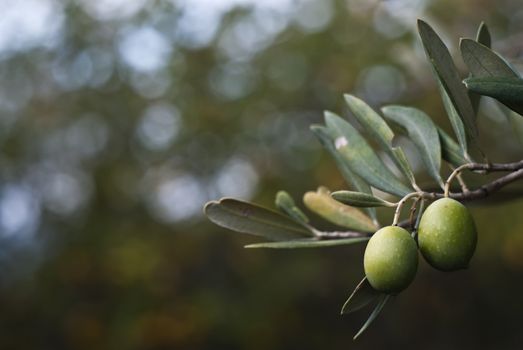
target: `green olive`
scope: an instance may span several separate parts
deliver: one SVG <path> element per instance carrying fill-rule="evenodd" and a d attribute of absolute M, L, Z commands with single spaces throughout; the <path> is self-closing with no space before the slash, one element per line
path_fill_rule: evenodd
<path fill-rule="evenodd" d="M 466 207 L 456 200 L 449 198 L 443 198 L 434 202 L 425 210 L 420 221 L 418 229 L 418 242 L 421 253 L 429 264 L 435 268 L 444 271 L 452 271 L 460 269 L 467 268 L 476 248 L 477 238 L 476 228 L 472 217 Z"/>
<path fill-rule="evenodd" d="M 374 289 L 389 294 L 395 294 L 403 290 L 411 283 L 415 276 L 418 264 L 418 257 L 417 246 L 414 240 L 406 229 L 395 226 L 388 226 L 379 230 L 372 236 L 367 245 L 364 256 L 364 268 L 367 279 Z"/>

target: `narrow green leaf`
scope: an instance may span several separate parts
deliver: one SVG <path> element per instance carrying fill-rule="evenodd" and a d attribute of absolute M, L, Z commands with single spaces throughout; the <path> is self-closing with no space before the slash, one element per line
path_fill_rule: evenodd
<path fill-rule="evenodd" d="M 369 317 L 365 323 L 362 327 L 354 337 L 354 340 L 358 338 L 370 325 L 377 317 L 380 313 L 390 297 L 389 295 L 385 295 L 383 294 L 379 299 L 378 303 Z"/>
<path fill-rule="evenodd" d="M 355 238 L 337 239 L 322 240 L 314 239 L 307 239 L 287 241 L 277 242 L 266 242 L 247 245 L 246 244 L 245 248 L 258 248 L 281 249 L 291 249 L 308 248 L 331 247 L 342 245 L 347 245 L 359 243 L 367 241 L 371 238 L 369 237 L 353 237 Z"/>
<path fill-rule="evenodd" d="M 470 71 L 473 77 L 513 77 L 518 78 L 519 74 L 515 71 L 507 61 L 497 53 L 492 50 L 488 47 L 470 39 L 461 39 L 460 44 L 460 48 L 463 59 Z"/>
<path fill-rule="evenodd" d="M 303 223 L 308 223 L 309 221 L 308 217 L 297 207 L 294 201 L 290 195 L 285 191 L 279 191 L 276 196 L 275 203 L 276 207 L 297 221 Z"/>
<path fill-rule="evenodd" d="M 523 79 L 518 78 L 498 77 L 486 77 L 478 78 L 472 77 L 474 78 L 467 78 L 464 82 L 468 89 L 478 94 L 492 97 L 519 114 L 523 114 Z"/>
<path fill-rule="evenodd" d="M 487 26 L 485 22 L 481 22 L 476 35 L 476 41 L 481 44 L 485 46 L 490 48 L 491 46 L 491 35 Z"/>
<path fill-rule="evenodd" d="M 441 155 L 443 159 L 455 167 L 465 164 L 469 162 L 464 156 L 459 145 L 444 131 L 441 128 L 437 127 L 438 134 L 441 148 Z"/>
<path fill-rule="evenodd" d="M 491 36 L 487 26 L 484 22 L 481 22 L 476 35 L 476 41 L 481 44 L 489 48 L 491 47 Z M 481 96 L 470 91 L 469 92 L 469 98 L 470 98 L 474 113 L 477 115 L 478 110 Z M 472 77 L 472 74 L 468 75 Z"/>
<path fill-rule="evenodd" d="M 447 93 L 441 83 L 438 83 L 440 93 L 446 111 L 452 126 L 454 132 L 458 140 L 461 152 L 465 158 L 468 153 L 467 137 L 464 125 Z"/>
<path fill-rule="evenodd" d="M 366 232 L 373 232 L 377 230 L 377 225 L 365 214 L 359 209 L 345 205 L 331 198 L 330 193 L 325 187 L 321 187 L 315 192 L 308 192 L 304 194 L 303 200 L 306 206 L 312 211 L 316 213 L 325 219 L 337 225 L 356 230 Z"/>
<path fill-rule="evenodd" d="M 335 147 L 350 169 L 368 182 L 372 186 L 386 192 L 394 194 L 402 197 L 411 191 L 406 185 L 399 181 L 389 169 L 385 165 L 366 141 L 352 125 L 338 116 L 329 112 L 325 112 L 325 119 L 327 127 L 331 133 L 335 137 L 334 141 Z"/>
<path fill-rule="evenodd" d="M 394 207 L 394 204 L 369 194 L 360 192 L 348 191 L 336 191 L 331 194 L 332 198 L 338 201 L 351 206 L 358 207 Z"/>
<path fill-rule="evenodd" d="M 368 281 L 365 276 L 363 279 L 357 286 L 342 307 L 341 314 L 346 314 L 351 313 L 360 309 L 364 307 L 378 298 L 382 294 L 373 288 Z"/>
<path fill-rule="evenodd" d="M 426 53 L 434 69 L 436 77 L 447 96 L 443 96 L 445 107 L 450 118 L 455 132 L 459 139 L 461 130 L 457 129 L 458 123 L 451 120 L 458 115 L 465 127 L 465 133 L 471 139 L 477 139 L 478 132 L 475 121 L 475 115 L 467 91 L 461 82 L 461 78 L 449 52 L 447 48 L 443 42 L 433 29 L 424 21 L 418 19 L 418 30 Z M 450 104 L 455 111 L 449 110 Z M 462 144 L 463 150 L 466 151 L 466 147 Z"/>
<path fill-rule="evenodd" d="M 357 191 L 371 194 L 372 192 L 370 186 L 360 177 L 352 171 L 341 156 L 336 150 L 334 144 L 335 136 L 331 134 L 325 126 L 315 125 L 311 125 L 310 130 L 316 135 L 320 142 L 333 158 L 345 181 Z M 366 208 L 365 210 L 376 223 L 377 221 L 376 209 L 372 208 Z"/>
<path fill-rule="evenodd" d="M 311 125 L 310 129 L 318 138 L 321 144 L 324 146 L 335 161 L 339 169 L 347 183 L 355 188 L 356 190 L 367 193 L 372 193 L 370 187 L 362 178 L 355 174 L 345 162 L 345 161 L 341 156 L 336 150 L 334 143 L 336 136 L 329 131 L 327 127 L 319 125 Z"/>
<path fill-rule="evenodd" d="M 225 198 L 218 201 L 212 201 L 207 203 L 204 208 L 204 212 L 211 221 L 219 226 L 235 231 L 245 233 L 266 237 L 271 240 L 280 241 L 285 241 L 313 236 L 313 233 L 291 219 L 271 210 L 249 203 L 229 198 Z"/>
<path fill-rule="evenodd" d="M 399 126 L 408 136 L 411 141 L 415 144 L 428 171 L 429 175 L 437 181 L 443 187 L 443 182 L 440 175 L 441 157 L 441 151 L 438 133 L 437 129 L 429 116 L 419 109 L 408 107 L 392 105 L 383 107 L 382 111 L 386 118 Z"/>
<path fill-rule="evenodd" d="M 414 175 L 405 155 L 403 151 L 400 147 L 395 147 L 392 145 L 394 134 L 383 118 L 362 100 L 346 93 L 344 97 L 347 104 L 352 113 L 370 136 L 374 138 L 387 153 L 399 169 L 406 177 L 413 186 L 416 187 Z"/>

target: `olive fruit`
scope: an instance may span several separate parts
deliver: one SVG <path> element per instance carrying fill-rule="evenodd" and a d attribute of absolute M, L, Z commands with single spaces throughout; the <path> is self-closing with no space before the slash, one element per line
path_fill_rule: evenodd
<path fill-rule="evenodd" d="M 459 202 L 450 198 L 443 198 L 434 202 L 425 210 L 420 221 L 418 229 L 418 243 L 420 251 L 428 263 L 435 268 L 444 271 L 451 271 L 466 268 L 474 253 L 477 241 L 477 234 L 475 225 L 472 217 L 467 208 Z"/>
<path fill-rule="evenodd" d="M 411 283 L 415 276 L 418 264 L 418 257 L 417 246 L 414 240 L 411 236 L 408 231 L 400 227 L 394 226 L 387 226 L 379 230 L 372 236 L 367 245 L 364 256 L 364 268 L 367 279 L 373 288 L 381 292 L 391 294 L 395 294 L 403 290 Z"/>

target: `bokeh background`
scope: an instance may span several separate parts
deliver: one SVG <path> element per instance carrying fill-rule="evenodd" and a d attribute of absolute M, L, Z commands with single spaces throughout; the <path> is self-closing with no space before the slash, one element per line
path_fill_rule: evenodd
<path fill-rule="evenodd" d="M 523 342 L 523 201 L 472 207 L 480 232 L 478 251 L 469 270 L 450 274 L 438 273 L 422 263 L 414 285 L 389 304 L 371 329 L 356 343 L 351 339 L 370 312 L 369 308 L 341 318 L 338 310 L 362 276 L 362 246 L 287 251 L 245 250 L 242 246 L 258 240 L 215 227 L 202 216 L 203 203 L 226 195 L 271 206 L 276 190 L 286 189 L 298 200 L 304 192 L 323 184 L 333 189 L 347 188 L 334 165 L 309 131 L 309 124 L 321 122 L 323 109 L 346 113 L 341 93 L 351 92 L 377 107 L 390 102 L 420 106 L 446 129 L 450 128 L 416 32 L 417 17 L 431 22 L 455 54 L 459 36 L 473 37 L 480 22 L 485 19 L 494 36 L 494 47 L 521 69 L 523 58 L 523 7 L 520 0 L 371 0 L 69 0 L 0 0 L 0 277 L 0 349 L 378 349 L 453 349 L 520 349 Z M 505 118 L 485 103 L 480 117 L 481 143 L 492 161 L 521 160 L 523 152 Z M 421 178 L 425 178 L 413 146 L 400 139 Z M 391 213 L 382 213 L 385 223 Z"/>

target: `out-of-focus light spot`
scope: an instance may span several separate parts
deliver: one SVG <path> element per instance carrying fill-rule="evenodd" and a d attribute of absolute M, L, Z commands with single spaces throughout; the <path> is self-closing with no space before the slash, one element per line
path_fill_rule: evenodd
<path fill-rule="evenodd" d="M 215 37 L 220 25 L 223 16 L 228 12 L 238 7 L 251 8 L 256 21 L 261 21 L 264 27 L 258 30 L 261 36 L 266 36 L 267 34 L 261 32 L 265 31 L 280 32 L 287 24 L 287 16 L 292 12 L 295 7 L 295 0 L 266 0 L 262 1 L 254 0 L 172 0 L 180 10 L 181 15 L 177 22 L 176 36 L 176 40 L 183 46 L 191 48 L 201 48 L 209 45 Z"/>
<path fill-rule="evenodd" d="M 102 118 L 93 114 L 87 114 L 75 120 L 65 131 L 63 142 L 63 149 L 67 150 L 77 158 L 81 159 L 92 158 L 98 155 L 105 148 L 109 138 L 109 128 Z"/>
<path fill-rule="evenodd" d="M 36 229 L 39 221 L 40 213 L 40 209 L 39 202 L 34 193 L 28 187 L 21 185 L 8 185 L 0 192 L 0 233 L 4 236 L 17 236 L 21 235 L 26 236 L 33 233 Z"/>
<path fill-rule="evenodd" d="M 64 90 L 74 90 L 85 86 L 98 87 L 106 83 L 112 74 L 114 65 L 112 53 L 109 49 L 104 49 L 97 47 L 92 47 L 80 52 L 76 56 L 68 57 L 69 56 L 60 57 L 53 62 L 52 70 L 51 70 L 54 81 Z"/>
<path fill-rule="evenodd" d="M 152 214 L 161 220 L 169 223 L 191 219 L 197 215 L 201 214 L 202 207 L 207 198 L 205 191 L 200 181 L 191 175 L 181 175 L 161 180 L 155 187 L 149 201 Z"/>
<path fill-rule="evenodd" d="M 212 90 L 216 95 L 226 99 L 233 100 L 244 97 L 251 93 L 256 86 L 256 76 L 251 67 L 247 65 L 239 64 L 231 64 L 227 64 L 216 67 L 211 71 L 209 79 L 210 86 Z"/>
<path fill-rule="evenodd" d="M 89 15 L 95 19 L 100 20 L 105 20 L 124 19 L 132 16 L 139 12 L 143 8 L 147 1 L 148 0 L 98 0 L 94 1 L 90 0 L 77 0 L 80 4 Z"/>
<path fill-rule="evenodd" d="M 414 26 L 412 18 L 420 17 L 423 13 L 428 5 L 430 0 L 387 0 L 389 1 L 380 2 L 380 6 L 382 6 L 392 16 L 401 21 L 406 25 Z"/>
<path fill-rule="evenodd" d="M 347 9 L 350 14 L 350 16 L 366 16 L 371 10 L 375 8 L 377 2 L 379 2 L 382 0 L 368 0 L 364 1 L 358 0 L 345 0 L 346 6 Z"/>
<path fill-rule="evenodd" d="M 181 127 L 181 118 L 179 110 L 174 106 L 164 103 L 157 103 L 147 108 L 138 126 L 137 133 L 139 139 L 144 146 L 151 150 L 163 150 L 168 148 L 173 142 L 178 134 Z"/>
<path fill-rule="evenodd" d="M 385 65 L 379 65 L 375 66 L 372 66 L 361 73 L 358 79 L 358 90 L 363 92 L 365 100 L 372 104 L 377 104 L 392 101 L 400 97 L 405 88 L 405 80 L 402 72 L 393 66 Z"/>
<path fill-rule="evenodd" d="M 307 62 L 304 56 L 300 54 L 289 53 L 275 59 L 271 64 L 268 70 L 268 77 L 281 89 L 287 91 L 294 91 L 301 87 L 305 82 L 307 78 Z"/>
<path fill-rule="evenodd" d="M 94 70 L 93 63 L 90 56 L 85 52 L 81 52 L 69 62 L 67 59 L 60 59 L 55 62 L 52 71 L 54 80 L 59 84 L 62 89 L 69 90 L 74 90 L 80 88 L 88 83 L 92 76 Z"/>
<path fill-rule="evenodd" d="M 183 46 L 191 48 L 199 48 L 207 46 L 213 41 L 219 28 L 223 16 L 228 12 L 237 7 L 252 8 L 251 12 L 247 17 L 228 27 L 220 40 L 221 49 L 230 59 L 245 60 L 270 44 L 276 35 L 288 25 L 288 16 L 296 6 L 293 0 L 267 0 L 262 2 L 254 0 L 180 0 L 175 2 L 176 6 L 180 9 L 181 14 L 177 21 L 175 33 L 175 40 Z"/>
<path fill-rule="evenodd" d="M 410 28 L 414 28 L 414 24 L 411 18 L 416 18 L 423 17 L 423 14 L 428 2 L 427 0 L 387 0 L 389 1 L 380 2 L 378 6 L 376 7 L 373 18 L 373 23 L 375 30 L 387 38 L 392 39 L 396 38 L 407 32 Z"/>
<path fill-rule="evenodd" d="M 254 193 L 259 179 L 257 172 L 249 161 L 240 157 L 234 157 L 225 163 L 216 176 L 213 182 L 214 188 L 213 190 L 220 196 L 235 197 L 245 199 L 250 199 Z"/>
<path fill-rule="evenodd" d="M 404 34 L 408 31 L 408 27 L 399 22 L 396 18 L 392 16 L 390 12 L 385 9 L 385 8 L 381 6 L 374 12 L 373 21 L 374 29 L 379 33 L 385 37 L 389 39 L 394 39 L 399 37 Z"/>
<path fill-rule="evenodd" d="M 159 70 L 151 72 L 143 72 L 135 71 L 131 72 L 130 82 L 135 91 L 142 96 L 148 99 L 158 98 L 163 96 L 167 91 L 171 85 L 171 74 L 165 70 Z"/>
<path fill-rule="evenodd" d="M 295 21 L 303 31 L 310 32 L 317 32 L 325 29 L 332 19 L 334 14 L 332 2 L 329 0 L 318 1 L 312 0 L 301 0 L 297 5 L 297 10 L 294 16 Z"/>
<path fill-rule="evenodd" d="M 278 12 L 264 11 L 260 10 L 251 12 L 248 16 L 243 17 L 227 27 L 222 34 L 218 43 L 218 48 L 222 54 L 232 61 L 248 61 L 255 55 L 270 45 L 278 34 L 286 27 L 288 18 Z"/>
<path fill-rule="evenodd" d="M 105 147 L 109 138 L 109 129 L 106 123 L 99 116 L 91 114 L 87 114 L 73 121 L 73 123 L 66 127 L 61 129 L 56 129 L 51 132 L 44 134 L 37 144 L 38 150 L 43 158 L 52 160 L 59 163 L 66 162 L 76 164 L 84 160 L 91 159 L 97 156 Z"/>
<path fill-rule="evenodd" d="M 3 0 L 1 6 L 2 9 L 0 23 L 0 58 L 7 56 L 13 52 L 30 49 L 36 47 L 53 47 L 56 43 L 61 33 L 63 25 L 64 17 L 62 5 L 58 2 L 53 0 Z"/>
<path fill-rule="evenodd" d="M 142 72 L 151 72 L 165 67 L 168 63 L 172 50 L 172 43 L 162 34 L 152 27 L 141 27 L 126 30 L 122 35 L 119 45 L 119 52 L 124 62 L 132 68 Z"/>
<path fill-rule="evenodd" d="M 92 186 L 84 174 L 78 172 L 74 173 L 68 172 L 52 172 L 43 175 L 41 190 L 42 198 L 44 204 L 47 209 L 56 214 L 67 216 L 76 212 L 86 204 L 90 196 Z"/>
<path fill-rule="evenodd" d="M 219 27 L 221 20 L 221 13 L 213 10 L 212 6 L 208 6 L 200 1 L 192 4 L 191 1 L 182 1 L 182 13 L 176 24 L 176 41 L 182 46 L 195 49 L 208 46 L 215 36 Z"/>
<path fill-rule="evenodd" d="M 89 56 L 92 63 L 93 70 L 88 84 L 92 87 L 99 87 L 106 83 L 112 75 L 114 66 L 114 59 L 112 53 L 112 51 L 107 48 L 105 49 L 101 47 L 91 47 L 86 50 L 87 55 Z"/>

